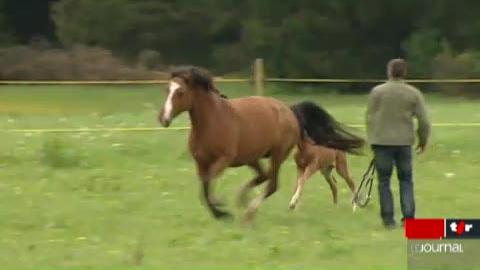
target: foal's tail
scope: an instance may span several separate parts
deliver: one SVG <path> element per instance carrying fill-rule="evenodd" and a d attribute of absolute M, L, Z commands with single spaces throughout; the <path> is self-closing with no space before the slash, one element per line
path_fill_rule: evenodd
<path fill-rule="evenodd" d="M 300 125 L 302 136 L 302 140 L 308 136 L 317 144 L 343 151 L 355 154 L 359 154 L 365 142 L 362 138 L 348 131 L 344 125 L 338 122 L 324 109 L 312 102 L 306 101 L 307 102 L 302 102 L 292 106 L 291 108 L 295 115 Z"/>

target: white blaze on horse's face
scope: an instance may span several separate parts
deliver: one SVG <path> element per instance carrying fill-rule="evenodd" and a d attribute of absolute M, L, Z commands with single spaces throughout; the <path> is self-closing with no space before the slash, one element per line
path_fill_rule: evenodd
<path fill-rule="evenodd" d="M 172 114 L 173 108 L 173 98 L 175 94 L 176 91 L 181 87 L 180 84 L 174 81 L 170 81 L 168 90 L 168 94 L 163 111 L 163 115 L 161 116 L 163 121 L 167 122 L 171 121 Z"/>

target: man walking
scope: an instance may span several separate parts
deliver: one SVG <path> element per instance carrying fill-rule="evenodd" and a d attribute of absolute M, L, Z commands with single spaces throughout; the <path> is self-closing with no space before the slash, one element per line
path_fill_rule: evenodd
<path fill-rule="evenodd" d="M 373 150 L 379 183 L 378 187 L 381 210 L 381 217 L 385 227 L 391 229 L 396 226 L 394 215 L 394 206 L 392 194 L 390 187 L 390 179 L 395 165 L 400 185 L 400 199 L 403 218 L 415 218 L 415 206 L 412 175 L 412 149 L 415 139 L 413 117 L 418 120 L 417 136 L 418 135 L 417 153 L 422 153 L 426 147 L 430 132 L 430 123 L 427 116 L 423 94 L 417 89 L 404 81 L 407 73 L 407 65 L 403 59 L 391 59 L 387 65 L 388 81 L 373 88 L 369 96 L 369 101 L 367 111 L 367 128 L 368 140 Z"/>

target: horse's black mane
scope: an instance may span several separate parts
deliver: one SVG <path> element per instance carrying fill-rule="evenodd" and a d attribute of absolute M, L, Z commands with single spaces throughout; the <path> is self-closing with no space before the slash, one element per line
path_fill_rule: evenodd
<path fill-rule="evenodd" d="M 203 68 L 192 66 L 181 66 L 176 68 L 171 72 L 170 76 L 171 78 L 178 77 L 183 78 L 189 84 L 193 87 L 203 89 L 207 91 L 211 91 L 218 94 L 223 98 L 227 98 L 225 95 L 221 94 L 219 90 L 215 87 L 213 82 L 213 78 L 209 71 Z"/>

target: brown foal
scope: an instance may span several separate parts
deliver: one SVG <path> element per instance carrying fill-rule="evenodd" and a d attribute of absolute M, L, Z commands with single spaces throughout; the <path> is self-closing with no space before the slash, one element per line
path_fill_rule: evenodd
<path fill-rule="evenodd" d="M 319 145 L 315 145 L 310 139 L 306 138 L 299 144 L 299 146 L 294 156 L 297 167 L 298 174 L 296 183 L 295 192 L 290 201 L 289 208 L 293 210 L 296 206 L 303 191 L 306 182 L 315 172 L 320 171 L 330 187 L 333 198 L 333 203 L 337 204 L 338 200 L 337 195 L 337 182 L 332 173 L 333 169 L 335 168 L 337 172 L 346 182 L 353 195 L 355 192 L 355 185 L 348 171 L 347 161 L 345 152 L 326 147 Z"/>
<path fill-rule="evenodd" d="M 212 180 L 229 167 L 248 166 L 256 173 L 255 177 L 244 185 L 239 192 L 238 201 L 239 205 L 244 205 L 249 190 L 267 181 L 265 191 L 250 202 L 246 211 L 245 217 L 247 221 L 252 219 L 262 201 L 272 195 L 277 189 L 278 178 L 280 166 L 288 156 L 292 148 L 299 143 L 307 131 L 315 143 L 353 152 L 363 145 L 363 140 L 343 130 L 325 110 L 310 102 L 299 103 L 291 108 L 278 100 L 266 97 L 247 97 L 228 100 L 222 97 L 215 87 L 211 76 L 207 71 L 196 67 L 181 67 L 171 73 L 171 77 L 168 84 L 166 101 L 158 116 L 162 125 L 168 127 L 173 119 L 182 112 L 188 111 L 191 123 L 191 129 L 189 139 L 189 150 L 195 161 L 198 175 L 201 181 L 202 196 L 208 208 L 215 218 L 232 216 L 227 212 L 221 209 L 221 204 L 213 195 L 211 189 Z M 259 160 L 263 158 L 270 158 L 270 167 L 268 171 L 264 170 Z"/>

